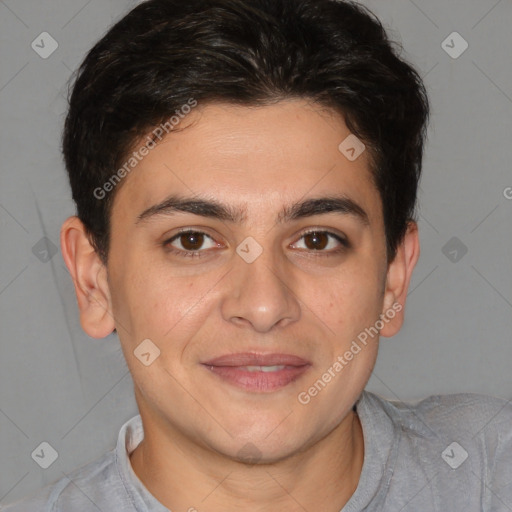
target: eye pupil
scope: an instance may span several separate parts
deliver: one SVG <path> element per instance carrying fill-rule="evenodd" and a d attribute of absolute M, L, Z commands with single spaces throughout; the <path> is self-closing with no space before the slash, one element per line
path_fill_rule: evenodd
<path fill-rule="evenodd" d="M 189 233 L 185 233 L 181 235 L 181 244 L 185 250 L 197 250 L 203 245 L 204 241 L 204 234 L 191 232 Z"/>
<path fill-rule="evenodd" d="M 312 232 L 305 235 L 305 243 L 308 249 L 315 250 L 321 250 L 325 248 L 328 244 L 328 235 L 325 233 Z"/>

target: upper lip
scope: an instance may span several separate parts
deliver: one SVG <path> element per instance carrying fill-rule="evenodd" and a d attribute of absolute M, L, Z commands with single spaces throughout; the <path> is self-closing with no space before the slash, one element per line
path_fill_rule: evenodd
<path fill-rule="evenodd" d="M 227 354 L 212 359 L 205 362 L 203 364 L 211 366 L 230 366 L 234 367 L 243 366 L 278 366 L 282 365 L 289 366 L 294 366 L 298 367 L 310 364 L 309 361 L 294 355 L 278 353 L 266 353 L 266 354 L 250 352 L 241 353 Z"/>

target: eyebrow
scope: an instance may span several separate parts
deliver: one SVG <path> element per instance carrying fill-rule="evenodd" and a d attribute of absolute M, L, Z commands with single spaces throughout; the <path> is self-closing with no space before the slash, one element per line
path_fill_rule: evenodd
<path fill-rule="evenodd" d="M 161 216 L 171 216 L 180 212 L 189 213 L 208 218 L 239 224 L 246 222 L 246 207 L 242 206 L 238 207 L 224 204 L 209 198 L 200 199 L 192 197 L 183 197 L 175 195 L 171 195 L 159 203 L 148 208 L 138 215 L 135 224 L 140 224 Z M 280 224 L 321 214 L 335 213 L 352 216 L 365 225 L 369 225 L 369 216 L 361 206 L 351 199 L 343 195 L 334 195 L 325 197 L 307 199 L 284 207 L 277 216 L 277 220 Z"/>

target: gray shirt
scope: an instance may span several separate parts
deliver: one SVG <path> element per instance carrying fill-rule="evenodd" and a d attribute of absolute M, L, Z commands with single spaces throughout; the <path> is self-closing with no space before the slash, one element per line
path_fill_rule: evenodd
<path fill-rule="evenodd" d="M 365 449 L 363 466 L 358 488 L 341 512 L 380 511 L 403 512 L 512 512 L 512 404 L 502 399 L 471 393 L 431 396 L 415 404 L 390 401 L 364 390 L 357 403 L 357 411 L 362 424 Z M 47 486 L 33 495 L 0 510 L 8 512 L 169 512 L 147 489 L 133 471 L 128 456 L 142 440 L 144 434 L 140 414 L 125 423 L 120 430 L 116 447 L 98 459 L 71 472 L 68 477 Z M 207 506 L 202 505 L 198 498 L 197 512 L 207 512 Z"/>

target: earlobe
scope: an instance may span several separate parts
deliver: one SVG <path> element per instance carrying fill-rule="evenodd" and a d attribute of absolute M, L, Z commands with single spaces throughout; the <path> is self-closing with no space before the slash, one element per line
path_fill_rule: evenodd
<path fill-rule="evenodd" d="M 61 227 L 60 236 L 61 249 L 63 258 L 73 280 L 80 314 L 80 319 L 82 327 L 87 334 L 94 338 L 102 338 L 110 334 L 116 326 L 113 317 L 110 293 L 107 277 L 107 270 L 90 242 L 83 224 L 78 217 L 74 216 L 67 219 Z"/>
<path fill-rule="evenodd" d="M 381 336 L 388 337 L 395 335 L 400 329 L 403 323 L 405 304 L 412 273 L 419 258 L 420 250 L 418 231 L 417 223 L 411 221 L 408 225 L 406 233 L 402 242 L 397 249 L 395 257 L 388 267 L 385 292 L 384 296 L 382 316 L 384 316 L 384 326 L 381 332 Z"/>

